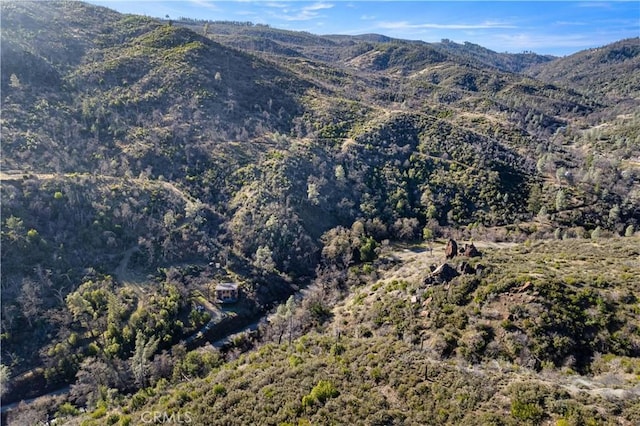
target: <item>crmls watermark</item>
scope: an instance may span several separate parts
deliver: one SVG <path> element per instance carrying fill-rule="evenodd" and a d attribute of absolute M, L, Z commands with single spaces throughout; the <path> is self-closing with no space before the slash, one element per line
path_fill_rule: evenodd
<path fill-rule="evenodd" d="M 193 421 L 192 417 L 189 412 L 183 413 L 175 413 L 169 414 L 163 411 L 149 411 L 147 412 L 143 412 L 141 418 L 142 423 L 147 424 L 189 424 Z"/>

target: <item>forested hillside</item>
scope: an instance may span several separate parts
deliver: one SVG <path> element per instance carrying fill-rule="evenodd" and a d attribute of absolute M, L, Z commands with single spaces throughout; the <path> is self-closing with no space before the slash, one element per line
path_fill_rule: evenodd
<path fill-rule="evenodd" d="M 144 421 L 149 412 L 203 424 L 380 424 L 467 424 L 478 425 L 567 424 L 632 425 L 640 421 L 639 346 L 636 287 L 639 270 L 638 237 L 613 239 L 552 241 L 513 246 L 480 247 L 482 258 L 451 260 L 450 264 L 478 270 L 484 266 L 481 274 L 464 273 L 443 285 L 424 285 L 429 274 L 424 265 L 441 257 L 426 250 L 383 251 L 377 268 L 352 268 L 349 275 L 350 296 L 335 305 L 328 320 L 321 325 L 309 313 L 313 308 L 294 305 L 292 315 L 272 318 L 273 328 L 282 327 L 285 335 L 312 327 L 298 339 L 278 341 L 277 337 L 230 362 L 200 362 L 201 369 L 173 388 L 162 379 L 128 399 L 115 399 L 84 417 L 88 424 L 98 424 L 105 419 L 135 424 Z M 213 356 L 206 349 L 200 352 L 200 357 Z M 73 424 L 78 418 L 64 417 Z"/>
<path fill-rule="evenodd" d="M 177 383 L 221 365 L 225 355 L 186 351 L 202 343 L 202 330 L 218 338 L 255 321 L 302 288 L 312 287 L 315 299 L 304 302 L 314 327 L 331 319 L 332 305 L 351 293 L 350 268 L 370 268 L 383 250 L 396 244 L 427 244 L 450 236 L 505 242 L 598 238 L 632 238 L 640 223 L 640 188 L 639 39 L 630 39 L 563 58 L 494 52 L 472 44 L 409 42 L 379 35 L 319 36 L 240 22 L 164 21 L 119 13 L 79 2 L 2 2 L 1 6 L 1 41 L 2 359 L 3 400 L 11 402 L 76 383 L 70 404 L 93 407 L 108 400 L 109 387 L 127 395 L 165 378 Z M 239 282 L 242 298 L 231 310 L 216 305 L 211 291 L 221 281 Z M 625 343 L 615 336 L 606 341 L 612 356 L 638 357 L 637 327 Z M 104 394 L 94 394 L 81 385 L 90 363 L 105 367 Z M 558 367 L 565 361 L 545 352 L 535 356 Z M 574 367 L 586 375 L 590 363 L 577 357 Z M 612 287 L 633 285 L 616 274 Z M 619 274 L 633 274 L 637 253 L 627 254 L 635 263 Z M 274 327 L 262 329 L 262 337 L 277 334 Z M 602 321 L 611 334 L 620 328 Z M 552 294 L 550 303 L 565 303 Z M 347 320 L 343 328 L 358 328 Z"/>

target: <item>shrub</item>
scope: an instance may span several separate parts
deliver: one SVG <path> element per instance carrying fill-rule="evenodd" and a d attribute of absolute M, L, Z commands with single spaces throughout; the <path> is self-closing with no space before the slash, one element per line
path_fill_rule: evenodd
<path fill-rule="evenodd" d="M 383 375 L 382 371 L 380 367 L 375 367 L 370 371 L 370 375 L 373 380 L 377 383 L 382 379 Z"/>
<path fill-rule="evenodd" d="M 120 415 L 116 413 L 109 415 L 105 422 L 109 425 L 111 425 L 116 424 L 120 419 Z"/>
<path fill-rule="evenodd" d="M 320 380 L 316 386 L 312 389 L 310 393 L 302 398 L 302 403 L 303 407 L 307 407 L 315 404 L 316 403 L 322 404 L 328 399 L 337 397 L 339 394 L 338 390 L 335 387 L 332 382 L 325 380 Z"/>
<path fill-rule="evenodd" d="M 132 410 L 133 409 L 137 409 L 143 406 L 146 402 L 147 398 L 143 391 L 141 390 L 132 396 L 130 402 Z"/>
<path fill-rule="evenodd" d="M 626 227 L 625 232 L 625 237 L 632 237 L 634 234 L 635 230 L 633 225 L 630 225 Z"/>
<path fill-rule="evenodd" d="M 288 360 L 289 360 L 289 366 L 293 368 L 303 363 L 303 361 L 301 357 L 296 355 L 291 355 Z"/>
<path fill-rule="evenodd" d="M 225 386 L 221 384 L 217 384 L 213 386 L 212 390 L 213 394 L 218 396 L 222 396 L 226 395 L 226 391 L 227 393 Z"/>
<path fill-rule="evenodd" d="M 345 346 L 340 343 L 336 343 L 336 344 L 332 346 L 331 350 L 331 354 L 335 356 L 338 356 L 343 354 L 346 350 Z"/>
<path fill-rule="evenodd" d="M 546 397 L 549 396 L 550 389 L 542 385 L 534 383 L 516 383 L 510 386 L 510 390 L 512 394 L 511 409 L 511 415 L 516 419 L 536 424 L 540 423 L 545 415 L 544 406 Z"/>
<path fill-rule="evenodd" d="M 530 420 L 536 423 L 540 421 L 544 413 L 542 408 L 536 403 L 529 402 L 525 402 L 518 400 L 513 400 L 511 406 L 511 413 L 514 418 L 521 420 Z"/>
<path fill-rule="evenodd" d="M 104 417 L 106 414 L 106 407 L 102 406 L 100 406 L 93 411 L 90 416 L 91 418 L 96 419 Z"/>
<path fill-rule="evenodd" d="M 65 404 L 60 405 L 57 412 L 56 413 L 56 418 L 60 417 L 73 416 L 79 414 L 79 410 L 72 404 L 68 402 L 63 403 Z"/>

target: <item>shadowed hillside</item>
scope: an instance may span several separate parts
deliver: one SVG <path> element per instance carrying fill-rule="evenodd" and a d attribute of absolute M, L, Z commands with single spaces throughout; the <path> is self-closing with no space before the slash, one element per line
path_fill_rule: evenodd
<path fill-rule="evenodd" d="M 332 308 L 354 292 L 359 281 L 385 268 L 374 261 L 392 244 L 416 244 L 453 236 L 503 242 L 632 238 L 640 222 L 640 117 L 637 112 L 637 40 L 628 40 L 563 58 L 498 53 L 470 44 L 412 42 L 378 35 L 319 36 L 246 23 L 181 20 L 173 22 L 123 14 L 77 2 L 2 2 L 1 49 L 2 344 L 3 401 L 33 396 L 73 384 L 65 409 L 107 407 L 121 397 L 164 381 L 172 386 L 193 377 L 203 377 L 251 346 L 250 338 L 240 337 L 218 352 L 186 351 L 209 343 L 204 336 L 223 336 L 258 321 L 294 293 L 305 309 L 308 327 L 297 330 L 298 335 L 320 326 L 315 344 L 331 338 L 321 326 L 339 313 Z M 596 353 L 635 358 L 636 338 L 622 339 L 618 319 L 599 317 L 600 340 L 578 338 L 585 330 L 577 326 L 556 336 L 554 323 L 542 333 L 564 348 L 559 356 L 531 337 L 523 343 L 539 362 L 521 363 L 525 368 L 562 368 L 570 351 L 579 351 L 570 368 L 588 375 Z M 560 274 L 531 311 L 531 316 L 575 296 L 590 309 L 613 308 L 586 297 L 574 281 L 567 296 L 552 286 L 566 281 Z M 300 386 L 310 392 L 306 405 L 289 407 L 296 415 L 278 414 L 278 423 L 299 419 L 324 404 L 316 376 Z M 238 282 L 243 296 L 234 308 L 216 304 L 215 283 Z M 260 328 L 262 343 L 285 340 L 286 322 Z M 461 300 L 498 297 L 481 291 L 492 283 L 466 283 L 468 292 Z M 466 356 L 448 334 L 440 336 L 466 362 L 489 362 L 492 355 Z M 283 303 L 276 318 L 292 318 L 294 307 Z M 464 340 L 466 335 L 460 321 L 448 333 Z M 393 310 L 386 295 L 379 294 L 381 308 Z M 348 317 L 335 327 L 358 329 Z M 510 273 L 504 270 L 491 276 L 499 283 Z M 615 279 L 622 279 L 629 270 L 616 270 Z M 588 320 L 571 311 L 575 323 Z M 463 315 L 475 315 L 474 307 L 466 307 Z M 442 304 L 438 310 L 461 312 Z M 511 351 L 507 363 L 519 363 Z M 463 421 L 461 413 L 445 421 Z"/>

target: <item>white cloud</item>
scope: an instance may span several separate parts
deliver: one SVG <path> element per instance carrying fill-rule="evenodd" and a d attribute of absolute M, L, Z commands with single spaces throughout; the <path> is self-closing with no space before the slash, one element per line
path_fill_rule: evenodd
<path fill-rule="evenodd" d="M 205 8 L 217 12 L 221 10 L 217 5 L 210 1 L 202 0 L 189 0 L 189 2 L 195 6 Z"/>
<path fill-rule="evenodd" d="M 376 19 L 376 16 L 372 15 L 362 15 L 360 19 L 363 20 L 372 20 Z"/>
<path fill-rule="evenodd" d="M 396 22 L 381 22 L 378 24 L 380 28 L 392 30 L 405 30 L 428 29 L 468 30 L 479 29 L 514 29 L 518 27 L 513 25 L 499 22 L 487 21 L 477 24 L 442 24 L 432 23 L 412 24 L 406 21 L 398 21 Z"/>
<path fill-rule="evenodd" d="M 285 8 L 289 6 L 290 5 L 286 3 L 274 2 L 268 2 L 263 5 L 265 6 L 275 8 Z"/>
<path fill-rule="evenodd" d="M 313 5 L 307 6 L 303 8 L 303 11 L 312 11 L 326 9 L 330 9 L 334 7 L 334 5 L 329 3 L 314 3 Z"/>
<path fill-rule="evenodd" d="M 588 8 L 611 8 L 611 4 L 607 2 L 587 1 L 588 2 L 583 2 L 578 4 L 577 6 L 579 7 Z"/>
<path fill-rule="evenodd" d="M 588 25 L 586 22 L 580 21 L 557 21 L 553 24 L 560 26 L 583 26 Z"/>
<path fill-rule="evenodd" d="M 332 8 L 335 6 L 331 3 L 317 2 L 300 8 L 296 8 L 295 3 L 289 4 L 285 7 L 281 8 L 283 10 L 277 13 L 273 12 L 269 14 L 275 18 L 287 21 L 306 21 L 323 17 L 323 15 L 319 13 L 319 11 Z"/>
<path fill-rule="evenodd" d="M 594 43 L 594 34 L 589 33 L 581 34 L 564 34 L 560 35 L 546 34 L 537 34 L 519 33 L 517 34 L 500 34 L 495 36 L 491 43 L 494 47 L 501 46 L 502 50 L 514 51 L 523 50 L 530 50 L 541 51 L 562 48 L 570 48 L 573 50 L 586 48 Z M 607 42 L 604 38 L 601 44 L 606 44 Z"/>

